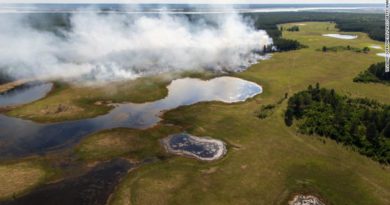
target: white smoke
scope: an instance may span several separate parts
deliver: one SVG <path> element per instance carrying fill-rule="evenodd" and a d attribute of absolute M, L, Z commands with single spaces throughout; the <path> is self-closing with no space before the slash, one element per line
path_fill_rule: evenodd
<path fill-rule="evenodd" d="M 189 20 L 188 17 L 164 14 L 156 15 L 132 15 L 84 13 L 85 14 L 74 14 L 70 17 L 71 29 L 59 31 L 62 34 L 36 29 L 26 21 L 26 16 L 18 15 L 5 16 L 0 18 L 0 69 L 16 78 L 31 77 L 43 77 L 64 78 L 80 76 L 95 80 L 108 80 L 128 78 L 135 78 L 139 76 L 171 71 L 210 69 L 216 71 L 239 71 L 260 59 L 260 56 L 253 51 L 262 50 L 264 46 L 272 43 L 272 39 L 263 31 L 256 30 L 238 14 L 232 14 L 213 16 L 206 15 L 198 20 Z"/>

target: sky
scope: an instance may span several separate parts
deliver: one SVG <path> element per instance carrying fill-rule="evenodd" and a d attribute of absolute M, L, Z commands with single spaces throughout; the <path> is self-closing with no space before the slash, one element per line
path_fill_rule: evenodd
<path fill-rule="evenodd" d="M 294 0 L 236 0 L 0 0 L 0 3 L 137 3 L 135 4 L 144 3 L 206 3 L 210 4 L 215 3 L 215 4 L 234 3 L 240 3 L 244 4 L 247 3 L 270 4 L 281 4 L 285 3 L 292 4 L 299 4 L 308 3 L 312 4 L 316 3 L 320 4 L 329 3 L 346 3 L 344 4 L 353 3 L 384 3 L 386 0 Z"/>

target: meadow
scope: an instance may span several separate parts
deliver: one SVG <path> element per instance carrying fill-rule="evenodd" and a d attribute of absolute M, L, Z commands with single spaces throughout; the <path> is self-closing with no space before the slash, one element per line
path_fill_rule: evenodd
<path fill-rule="evenodd" d="M 110 205 L 137 204 L 285 204 L 295 193 L 309 193 L 318 196 L 328 204 L 390 204 L 390 170 L 388 165 L 381 164 L 329 139 L 299 134 L 296 127 L 287 127 L 284 123 L 284 113 L 287 101 L 277 104 L 287 93 L 289 96 L 318 82 L 322 86 L 351 97 L 368 97 L 383 103 L 390 103 L 390 85 L 369 83 L 368 84 L 354 83 L 353 78 L 372 64 L 384 59 L 375 55 L 382 50 L 371 49 L 367 54 L 345 50 L 334 52 L 322 52 L 317 50 L 323 47 L 349 46 L 360 48 L 383 44 L 370 38 L 364 33 L 347 33 L 358 35 L 358 39 L 350 40 L 323 37 L 322 34 L 339 33 L 334 23 L 318 22 L 299 22 L 299 33 L 283 31 L 283 38 L 297 40 L 308 47 L 299 50 L 279 53 L 274 53 L 272 58 L 254 65 L 243 72 L 230 75 L 255 82 L 262 86 L 264 92 L 252 99 L 242 103 L 230 104 L 211 102 L 182 107 L 166 112 L 163 116 L 163 123 L 153 128 L 145 130 L 119 129 L 109 130 L 94 134 L 84 139 L 75 147 L 68 150 L 76 162 L 87 165 L 120 157 L 135 161 L 153 158 L 158 160 L 139 167 L 128 174 L 119 185 L 109 201 Z M 59 83 L 48 97 L 36 102 L 13 109 L 6 114 L 45 122 L 84 118 L 98 115 L 108 111 L 107 101 L 116 102 L 130 101 L 137 102 L 150 101 L 164 97 L 167 91 L 165 87 L 170 78 L 155 78 L 138 79 L 120 86 L 117 93 L 106 92 L 102 89 L 89 87 L 81 88 Z M 228 153 L 223 159 L 213 162 L 201 162 L 193 159 L 169 155 L 164 152 L 159 144 L 158 140 L 170 134 L 183 131 L 200 136 L 208 136 L 225 141 L 228 145 Z M 62 115 L 45 115 L 41 110 L 56 106 L 60 103 L 81 108 L 76 112 L 66 112 Z M 276 104 L 274 111 L 262 120 L 258 116 L 261 105 Z M 41 180 L 22 182 L 15 193 L 21 193 L 42 182 Z M 0 177 L 18 177 L 5 169 L 10 166 L 9 162 L 0 166 Z M 209 78 L 210 74 L 197 74 L 186 74 L 186 76 Z M 48 157 L 40 159 L 50 164 L 56 159 Z M 33 165 L 21 167 L 21 171 L 31 169 Z M 287 28 L 298 23 L 280 25 Z M 14 185 L 9 182 L 1 185 L 5 187 Z M 48 182 L 62 177 L 52 177 Z M 7 193 L 0 197 L 10 197 Z M 119 95 L 125 91 L 126 95 Z M 25 161 L 34 159 L 21 159 Z"/>
<path fill-rule="evenodd" d="M 164 115 L 165 122 L 179 125 L 192 134 L 222 139 L 229 144 L 228 157 L 216 162 L 205 163 L 179 157 L 174 157 L 164 161 L 142 167 L 131 173 L 122 183 L 112 199 L 110 204 L 285 204 L 294 193 L 313 193 L 329 204 L 388 204 L 390 200 L 390 177 L 389 168 L 365 157 L 333 141 L 315 136 L 309 136 L 298 134 L 295 128 L 287 128 L 283 121 L 283 113 L 286 107 L 285 102 L 277 106 L 272 115 L 262 120 L 257 118 L 256 114 L 262 105 L 276 103 L 287 93 L 292 94 L 318 82 L 323 86 L 352 97 L 369 97 L 384 103 L 390 103 L 390 87 L 379 84 L 361 84 L 353 83 L 353 77 L 373 63 L 384 59 L 375 55 L 375 49 L 367 54 L 348 51 L 323 53 L 316 50 L 325 46 L 352 46 L 361 48 L 382 43 L 371 40 L 365 33 L 354 33 L 360 37 L 356 40 L 345 40 L 323 37 L 324 33 L 339 33 L 334 24 L 328 23 L 303 22 L 299 32 L 283 32 L 284 38 L 298 40 L 309 48 L 289 52 L 277 53 L 269 60 L 260 62 L 244 72 L 233 75 L 255 82 L 263 86 L 264 93 L 247 102 L 231 105 L 216 103 L 203 103 L 170 111 Z M 294 24 L 282 25 L 286 28 Z"/>

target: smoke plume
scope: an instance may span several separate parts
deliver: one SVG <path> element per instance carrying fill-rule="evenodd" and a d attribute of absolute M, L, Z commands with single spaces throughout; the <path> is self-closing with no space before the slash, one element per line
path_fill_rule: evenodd
<path fill-rule="evenodd" d="M 206 69 L 216 71 L 239 71 L 258 61 L 260 56 L 257 51 L 261 51 L 265 45 L 271 44 L 272 40 L 264 31 L 256 30 L 244 18 L 237 14 L 215 15 L 205 15 L 200 18 L 192 19 L 183 15 L 170 15 L 166 14 L 150 15 L 103 14 L 93 13 L 76 13 L 70 14 L 68 27 L 54 29 L 37 27 L 27 14 L 5 15 L 0 18 L 0 71 L 16 78 L 36 77 L 53 78 L 75 78 L 102 81 L 129 78 L 134 78 L 145 75 L 151 75 L 169 71 L 198 70 Z"/>

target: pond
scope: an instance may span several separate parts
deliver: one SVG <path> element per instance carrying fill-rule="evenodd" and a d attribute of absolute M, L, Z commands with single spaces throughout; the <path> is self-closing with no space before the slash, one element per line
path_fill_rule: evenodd
<path fill-rule="evenodd" d="M 378 56 L 386 58 L 386 53 L 377 53 L 377 57 Z"/>
<path fill-rule="evenodd" d="M 323 34 L 322 36 L 334 38 L 348 40 L 357 39 L 358 37 L 357 35 L 353 35 L 337 34 Z"/>
<path fill-rule="evenodd" d="M 5 92 L 0 94 L 0 107 L 11 106 L 29 103 L 35 101 L 44 97 L 49 93 L 52 88 L 53 84 L 51 83 L 27 83 L 25 84 L 17 87 Z"/>
<path fill-rule="evenodd" d="M 381 50 L 383 48 L 379 45 L 371 45 L 370 48 Z"/>
<path fill-rule="evenodd" d="M 35 153 L 41 153 L 66 146 L 77 141 L 84 136 L 102 130 L 123 127 L 128 128 L 147 129 L 157 124 L 161 121 L 160 117 L 164 111 L 170 110 L 180 106 L 191 105 L 199 102 L 218 101 L 226 103 L 232 103 L 241 102 L 253 97 L 262 92 L 262 87 L 254 83 L 237 78 L 231 77 L 220 77 L 214 79 L 205 81 L 197 79 L 189 78 L 174 80 L 168 87 L 168 96 L 163 99 L 157 101 L 139 104 L 131 103 L 116 104 L 114 109 L 107 114 L 93 118 L 66 122 L 43 124 L 4 115 L 0 115 L 0 158 L 4 158 L 25 155 Z"/>
<path fill-rule="evenodd" d="M 221 158 L 225 155 L 227 150 L 225 145 L 222 141 L 205 137 L 200 138 L 186 133 L 179 133 L 181 134 L 176 134 L 168 136 L 169 137 L 162 139 L 162 143 L 165 148 L 169 153 L 191 157 L 204 161 L 211 161 L 216 160 Z"/>

